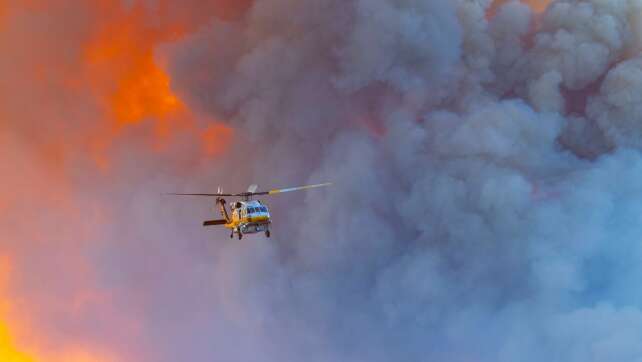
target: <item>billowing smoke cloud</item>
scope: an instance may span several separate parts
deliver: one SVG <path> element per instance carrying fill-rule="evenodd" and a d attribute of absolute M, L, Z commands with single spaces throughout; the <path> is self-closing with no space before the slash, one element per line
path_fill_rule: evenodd
<path fill-rule="evenodd" d="M 278 242 L 253 248 L 246 260 L 231 250 L 229 256 L 244 265 L 238 301 L 255 329 L 263 332 L 271 347 L 261 360 L 298 359 L 308 350 L 315 360 L 381 361 L 400 360 L 496 361 L 501 360 L 637 360 L 640 356 L 640 316 L 632 281 L 638 269 L 639 197 L 636 113 L 638 36 L 637 1 L 557 1 L 537 17 L 527 6 L 509 1 L 488 18 L 487 3 L 470 1 L 322 1 L 304 5 L 294 1 L 258 2 L 240 25 L 215 23 L 198 36 L 171 49 L 176 86 L 193 104 L 228 120 L 249 137 L 243 147 L 262 150 L 251 164 L 255 177 L 294 182 L 275 175 L 308 174 L 312 180 L 333 179 L 337 184 L 329 193 L 310 193 L 278 227 Z M 198 79 L 190 74 L 206 61 L 210 77 Z M 205 48 L 225 54 L 204 54 Z M 305 163 L 291 161 L 304 155 Z"/>
<path fill-rule="evenodd" d="M 639 361 L 642 355 L 642 309 L 637 283 L 642 275 L 642 184 L 641 131 L 637 103 L 642 85 L 640 52 L 640 0 L 556 0 L 542 12 L 544 2 L 445 0 L 259 0 L 234 7 L 232 1 L 194 15 L 167 1 L 145 1 L 144 29 L 176 28 L 181 37 L 148 35 L 140 39 L 153 39 L 153 56 L 144 62 L 157 83 L 171 78 L 171 88 L 142 98 L 144 120 L 111 126 L 108 139 L 96 136 L 92 124 L 43 121 L 58 136 L 68 140 L 55 167 L 39 153 L 52 154 L 44 135 L 30 142 L 35 126 L 19 124 L 20 108 L 11 106 L 3 174 L 18 191 L 56 189 L 2 199 L 4 246 L 12 258 L 14 280 L 7 293 L 10 300 L 29 299 L 25 306 L 46 342 L 35 342 L 28 335 L 21 340 L 51 354 L 52 345 L 74 342 L 115 360 L 320 361 Z M 219 184 L 230 191 L 255 182 L 269 187 L 309 182 L 334 181 L 333 188 L 270 199 L 275 223 L 272 238 L 252 237 L 233 242 L 223 230 L 200 230 L 199 223 L 213 212 L 207 200 L 183 200 L 158 196 L 165 191 L 213 191 Z M 86 105 L 73 114 L 67 106 L 54 109 L 82 120 L 102 103 Z M 46 217 L 35 217 L 39 224 L 26 223 L 38 202 L 45 202 Z M 84 140 L 98 137 L 98 156 Z M 13 105 L 28 98 L 7 94 Z M 92 90 L 105 88 L 90 75 Z M 167 65 L 167 75 L 154 65 L 161 60 Z M 163 19 L 168 25 L 156 25 L 151 19 Z M 73 296 L 75 308 L 62 296 Z"/>

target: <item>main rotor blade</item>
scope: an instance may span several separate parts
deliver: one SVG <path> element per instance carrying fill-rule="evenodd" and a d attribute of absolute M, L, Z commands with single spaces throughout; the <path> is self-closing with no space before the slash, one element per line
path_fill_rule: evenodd
<path fill-rule="evenodd" d="M 296 187 L 280 189 L 277 189 L 265 192 L 254 193 L 254 195 L 273 195 L 275 194 L 288 192 L 304 190 L 321 187 L 324 187 L 332 185 L 332 183 L 325 183 L 321 184 L 311 185 Z"/>
<path fill-rule="evenodd" d="M 231 194 L 209 194 L 205 193 L 193 194 L 173 193 L 168 194 L 166 195 L 181 196 L 194 196 L 213 197 L 224 197 L 222 196 L 229 197 L 237 196 L 239 195 Z"/>
<path fill-rule="evenodd" d="M 271 195 L 288 192 L 304 190 L 315 188 L 329 186 L 333 183 L 324 183 L 322 184 L 310 185 L 290 188 L 278 189 L 262 192 L 248 192 L 235 194 L 213 193 L 171 193 L 166 195 L 181 196 L 190 196 L 213 197 L 250 197 L 254 195 Z"/>

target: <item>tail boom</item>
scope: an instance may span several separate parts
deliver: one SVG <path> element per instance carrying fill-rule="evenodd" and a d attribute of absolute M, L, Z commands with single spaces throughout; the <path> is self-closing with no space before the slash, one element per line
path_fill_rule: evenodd
<path fill-rule="evenodd" d="M 216 200 L 216 204 L 218 205 L 221 215 L 222 216 L 223 216 L 225 222 L 228 223 L 231 221 L 226 208 L 226 203 L 225 199 L 221 198 L 217 198 Z"/>
<path fill-rule="evenodd" d="M 205 221 L 203 224 L 204 227 L 211 226 L 215 226 L 224 225 L 228 224 L 226 220 L 211 220 L 209 221 Z"/>

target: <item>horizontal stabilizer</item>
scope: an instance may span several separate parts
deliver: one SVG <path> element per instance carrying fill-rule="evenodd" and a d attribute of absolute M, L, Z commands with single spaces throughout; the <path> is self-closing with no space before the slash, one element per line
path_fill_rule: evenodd
<path fill-rule="evenodd" d="M 210 221 L 205 221 L 203 224 L 203 226 L 212 226 L 223 225 L 227 224 L 227 221 L 225 220 L 212 220 Z"/>

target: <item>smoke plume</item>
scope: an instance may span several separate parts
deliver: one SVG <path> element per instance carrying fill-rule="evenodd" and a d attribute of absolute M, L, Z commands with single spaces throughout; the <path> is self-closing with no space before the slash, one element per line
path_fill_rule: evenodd
<path fill-rule="evenodd" d="M 32 1 L 0 2 L 0 159 L 4 190 L 0 192 L 0 355 L 18 361 L 475 361 L 640 361 L 642 357 L 642 294 L 636 284 L 642 277 L 642 118 L 639 103 L 642 99 L 642 0 L 556 0 L 552 1 L 416 0 L 96 1 Z M 199 227 L 215 211 L 210 199 L 171 199 L 164 192 L 241 191 L 254 182 L 267 188 L 332 181 L 332 188 L 268 199 L 274 221 L 272 236 L 231 240 L 226 231 Z"/>

